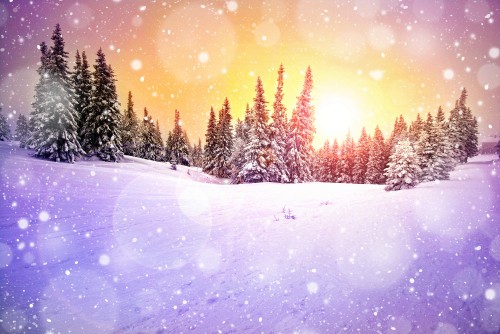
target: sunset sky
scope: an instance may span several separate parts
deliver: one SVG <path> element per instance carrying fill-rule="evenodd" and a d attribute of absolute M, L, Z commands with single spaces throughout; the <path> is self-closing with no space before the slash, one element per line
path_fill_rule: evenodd
<path fill-rule="evenodd" d="M 119 99 L 124 110 L 128 90 L 133 92 L 136 112 L 141 115 L 144 107 L 159 120 L 164 138 L 173 125 L 174 110 L 178 108 L 191 141 L 204 140 L 210 105 L 218 111 L 226 95 L 230 101 L 234 118 L 242 118 L 246 103 L 252 104 L 257 76 L 261 75 L 270 111 L 274 99 L 278 66 L 282 63 L 285 68 L 285 102 L 290 116 L 302 86 L 303 76 L 307 66 L 311 66 L 314 79 L 313 97 L 316 108 L 317 127 L 316 146 L 328 138 L 343 138 L 349 129 L 357 139 L 363 124 L 371 134 L 378 123 L 387 136 L 396 116 L 402 113 L 408 121 L 414 119 L 417 113 L 435 112 L 440 104 L 449 112 L 464 86 L 469 90 L 468 104 L 479 120 L 482 137 L 500 134 L 500 2 L 481 0 L 284 0 L 178 1 L 102 0 L 98 1 L 38 0 L 0 0 L 0 102 L 13 123 L 19 113 L 26 114 L 30 112 L 39 54 L 36 45 L 43 41 L 51 44 L 50 38 L 56 22 L 61 24 L 72 69 L 76 50 L 85 50 L 92 65 L 98 48 L 102 48 L 116 73 Z"/>

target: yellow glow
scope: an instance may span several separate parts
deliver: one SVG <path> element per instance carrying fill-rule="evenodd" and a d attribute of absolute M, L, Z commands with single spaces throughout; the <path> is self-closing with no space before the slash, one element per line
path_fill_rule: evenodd
<path fill-rule="evenodd" d="M 331 140 L 336 136 L 339 140 L 343 140 L 343 138 L 349 129 L 357 128 L 357 123 L 359 122 L 360 112 L 358 104 L 354 98 L 348 95 L 328 94 L 324 94 L 317 100 L 316 109 L 316 125 L 318 137 L 327 138 Z"/>

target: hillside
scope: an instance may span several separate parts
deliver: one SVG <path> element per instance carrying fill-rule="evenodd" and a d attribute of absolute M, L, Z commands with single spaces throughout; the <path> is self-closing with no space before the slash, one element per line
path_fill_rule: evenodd
<path fill-rule="evenodd" d="M 27 151 L 2 142 L 0 148 L 0 328 L 8 333 L 325 333 L 497 333 L 500 328 L 500 165 L 493 155 L 475 157 L 452 173 L 450 181 L 422 184 L 408 191 L 384 192 L 383 186 L 311 183 L 307 184 L 224 184 L 193 169 L 170 170 L 167 165 L 130 158 L 121 163 L 82 161 L 72 164 L 58 163 L 32 158 Z"/>

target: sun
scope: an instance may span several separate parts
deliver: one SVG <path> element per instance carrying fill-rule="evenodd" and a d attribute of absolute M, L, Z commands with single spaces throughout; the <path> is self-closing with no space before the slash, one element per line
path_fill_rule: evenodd
<path fill-rule="evenodd" d="M 340 141 L 342 141 L 347 132 L 356 128 L 359 121 L 359 107 L 356 99 L 348 95 L 332 94 L 324 94 L 316 101 L 316 122 L 317 136 L 321 143 L 327 139 L 332 140 L 336 138 Z"/>

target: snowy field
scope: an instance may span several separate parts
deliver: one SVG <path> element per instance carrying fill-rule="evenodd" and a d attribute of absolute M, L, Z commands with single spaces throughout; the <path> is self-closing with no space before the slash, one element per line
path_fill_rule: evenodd
<path fill-rule="evenodd" d="M 57 163 L 31 158 L 28 151 L 16 148 L 12 143 L 0 143 L 0 332 L 11 333 L 389 333 L 500 333 L 500 165 L 494 156 L 480 156 L 453 172 L 450 181 L 422 184 L 409 191 L 386 192 L 378 185 L 312 184 L 259 184 L 225 185 L 192 169 L 170 170 L 167 165 L 130 158 L 119 164 L 94 161 L 80 161 L 74 164 Z"/>

